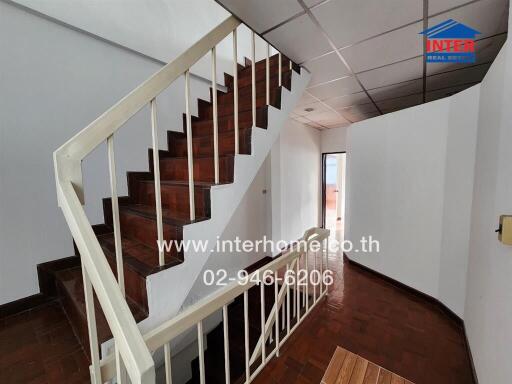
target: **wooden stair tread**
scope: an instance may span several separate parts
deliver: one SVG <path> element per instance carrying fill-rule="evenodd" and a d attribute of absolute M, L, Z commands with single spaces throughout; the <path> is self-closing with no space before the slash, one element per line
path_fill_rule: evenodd
<path fill-rule="evenodd" d="M 78 318 L 74 318 L 75 322 L 71 322 L 82 343 L 84 335 L 80 335 L 84 331 L 78 328 L 77 320 L 81 322 L 83 327 L 87 329 L 87 320 L 84 291 L 82 272 L 82 267 L 76 267 L 56 272 L 55 276 L 58 284 L 64 292 L 63 292 L 66 297 L 67 301 L 64 305 L 72 305 Z M 112 337 L 112 335 L 106 319 L 96 298 L 95 299 L 96 320 L 98 327 L 98 338 L 100 343 L 106 341 Z M 143 310 L 134 302 L 127 297 L 127 302 L 136 322 L 139 322 L 147 317 L 147 313 Z M 82 345 L 86 351 L 89 349 L 89 344 Z"/>
<path fill-rule="evenodd" d="M 173 211 L 169 209 L 162 208 L 162 219 L 164 223 L 175 226 L 179 226 L 179 227 L 210 219 L 207 217 L 196 217 L 195 220 L 192 220 L 188 217 L 177 217 Z M 156 220 L 156 207 L 152 206 L 145 205 L 139 204 L 130 204 L 128 205 L 124 205 L 119 207 L 120 210 L 128 210 L 132 212 L 136 213 L 148 218 Z"/>
<path fill-rule="evenodd" d="M 159 266 L 158 250 L 156 248 L 152 248 L 136 240 L 125 237 L 122 237 L 122 253 L 125 266 L 129 267 L 141 276 L 146 277 L 161 270 L 183 263 L 183 260 L 167 253 L 165 255 L 165 266 Z M 113 233 L 98 235 L 98 240 L 102 248 L 111 259 L 115 260 L 115 242 Z"/>

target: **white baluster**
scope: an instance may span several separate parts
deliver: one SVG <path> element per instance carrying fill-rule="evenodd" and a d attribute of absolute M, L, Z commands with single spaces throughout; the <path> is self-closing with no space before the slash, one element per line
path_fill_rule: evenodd
<path fill-rule="evenodd" d="M 299 281 L 300 261 L 300 253 L 297 258 L 297 262 L 296 267 L 297 272 L 296 275 L 297 275 L 296 282 L 296 305 L 297 321 L 297 325 L 300 320 L 301 316 L 300 309 L 300 300 Z"/>
<path fill-rule="evenodd" d="M 204 355 L 203 334 L 203 325 L 201 320 L 197 324 L 198 349 L 199 353 L 199 360 L 200 380 L 200 384 L 205 384 L 205 368 Z"/>
<path fill-rule="evenodd" d="M 249 351 L 249 328 L 248 305 L 248 293 L 247 289 L 244 293 L 244 327 L 245 349 L 245 361 L 246 379 L 245 383 L 248 384 L 250 383 L 250 366 L 249 362 L 250 358 Z"/>
<path fill-rule="evenodd" d="M 213 113 L 213 124 L 214 158 L 214 170 L 215 184 L 219 184 L 219 162 L 218 139 L 218 116 L 217 93 L 216 66 L 216 47 L 213 47 L 211 51 L 212 59 L 212 91 Z"/>
<path fill-rule="evenodd" d="M 96 317 L 94 305 L 94 299 L 93 288 L 86 269 L 82 263 L 82 269 L 84 289 L 85 300 L 87 320 L 91 358 L 91 363 L 92 367 L 91 374 L 91 384 L 102 384 L 100 366 L 99 347 L 97 331 Z"/>
<path fill-rule="evenodd" d="M 223 305 L 223 322 L 224 344 L 224 348 L 225 370 L 225 380 L 226 384 L 230 384 L 230 372 L 229 349 L 229 336 L 228 313 L 228 309 L 227 305 Z"/>
<path fill-rule="evenodd" d="M 282 85 L 282 56 L 280 52 L 278 54 L 278 84 L 280 88 Z"/>
<path fill-rule="evenodd" d="M 114 151 L 114 145 L 113 134 L 107 138 L 108 158 L 110 179 L 111 197 L 112 209 L 114 236 L 115 247 L 116 263 L 118 283 L 122 293 L 125 295 L 124 273 L 121 236 L 120 229 L 120 225 L 119 210 L 117 188 L 116 171 Z"/>
<path fill-rule="evenodd" d="M 252 32 L 251 47 L 252 59 L 251 68 L 252 90 L 252 110 L 253 126 L 256 127 L 256 77 L 255 64 L 256 66 L 255 59 L 256 61 L 255 54 L 255 34 L 256 33 Z"/>
<path fill-rule="evenodd" d="M 269 58 L 270 54 L 270 46 L 267 42 L 266 57 L 266 104 L 269 105 L 270 103 L 270 62 Z"/>
<path fill-rule="evenodd" d="M 310 281 L 309 268 L 309 263 L 308 259 L 309 251 L 307 248 L 304 254 L 305 265 L 306 277 L 306 285 L 304 295 L 304 299 L 306 310 L 306 314 L 309 310 L 309 285 Z"/>
<path fill-rule="evenodd" d="M 160 175 L 159 149 L 158 138 L 157 120 L 156 99 L 152 99 L 150 103 L 151 111 L 152 140 L 153 150 L 154 181 L 155 187 L 155 200 L 157 220 L 157 235 L 159 246 L 159 265 L 161 266 L 165 264 L 163 241 L 163 226 L 162 211 L 161 198 Z"/>
<path fill-rule="evenodd" d="M 291 334 L 290 333 L 290 320 L 291 322 L 290 315 L 290 307 L 291 303 L 290 290 L 289 278 L 286 278 L 286 277 L 290 270 L 290 267 L 288 263 L 286 266 L 285 284 L 286 282 L 286 302 L 287 300 L 286 308 L 287 314 L 286 312 L 287 320 L 286 318 L 287 335 Z"/>
<path fill-rule="evenodd" d="M 190 72 L 188 69 L 185 73 L 185 93 L 186 115 L 186 123 L 187 145 L 188 173 L 189 195 L 190 221 L 195 221 L 195 211 L 194 188 L 194 183 L 193 160 L 193 148 L 192 131 L 191 122 L 190 99 Z"/>
<path fill-rule="evenodd" d="M 314 255 L 313 268 L 313 273 L 315 277 L 318 276 L 317 263 L 317 251 L 316 251 L 312 254 Z M 312 281 L 313 287 L 313 302 L 316 303 L 317 299 L 317 286 L 316 281 Z"/>
<path fill-rule="evenodd" d="M 238 112 L 239 114 L 238 107 L 238 67 L 237 44 L 237 29 L 234 29 L 233 32 L 233 79 L 234 103 L 234 126 L 235 148 L 235 154 L 239 154 L 239 121 Z"/>
<path fill-rule="evenodd" d="M 260 299 L 261 305 L 260 309 L 261 321 L 261 329 L 262 351 L 262 363 L 265 364 L 266 356 L 266 349 L 265 328 L 265 295 L 264 291 L 265 285 L 262 277 L 260 276 L 261 279 L 260 284 Z"/>
<path fill-rule="evenodd" d="M 278 295 L 278 271 L 276 270 L 274 274 L 275 279 L 274 284 L 274 296 L 276 309 L 275 314 L 275 330 L 276 350 L 276 356 L 279 357 L 279 316 Z"/>
<path fill-rule="evenodd" d="M 168 384 L 172 384 L 172 376 L 171 359 L 171 355 L 170 342 L 164 345 L 164 353 L 165 367 L 165 371 L 166 383 Z"/>

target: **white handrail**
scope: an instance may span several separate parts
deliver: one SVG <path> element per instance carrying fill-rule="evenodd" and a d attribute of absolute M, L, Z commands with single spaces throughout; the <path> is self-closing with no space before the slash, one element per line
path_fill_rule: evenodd
<path fill-rule="evenodd" d="M 170 85 L 230 33 L 241 23 L 232 15 L 188 49 L 176 59 L 162 68 L 94 121 L 59 148 L 54 154 L 56 169 L 58 180 L 71 180 L 83 204 L 83 186 L 80 163 L 90 152 L 114 133 L 135 114 Z"/>
<path fill-rule="evenodd" d="M 303 252 L 292 248 L 289 252 L 251 273 L 247 278 L 242 281 L 235 281 L 220 289 L 211 295 L 202 299 L 173 318 L 164 322 L 160 325 L 144 335 L 144 339 L 150 351 L 154 352 L 204 319 L 230 303 L 239 296 L 246 293 L 249 289 L 258 284 L 255 276 L 264 276 L 266 271 L 275 273 L 282 268 L 294 264 L 298 265 L 298 261 Z M 111 356 L 101 361 L 101 365 L 102 379 L 107 380 L 115 377 L 115 363 L 113 358 Z M 330 231 L 326 229 L 318 228 L 314 228 L 305 232 L 310 234 L 304 239 L 321 242 L 328 238 Z M 325 292 L 317 297 L 317 301 L 327 293 Z M 275 316 L 272 311 L 270 317 Z M 283 338 L 282 343 L 288 338 Z M 268 361 L 271 355 L 267 356 Z M 295 324 L 294 329 L 299 324 Z M 247 356 L 248 361 L 251 356 Z"/>
<path fill-rule="evenodd" d="M 119 286 L 83 208 L 84 196 L 81 163 L 85 157 L 104 141 L 108 141 L 111 184 L 115 177 L 113 171 L 113 134 L 134 115 L 150 102 L 152 107 L 152 121 L 154 144 L 154 155 L 158 162 L 155 98 L 179 77 L 188 72 L 190 67 L 238 27 L 240 21 L 231 16 L 211 31 L 172 62 L 166 65 L 108 110 L 54 152 L 54 162 L 58 200 L 81 256 L 84 280 L 90 292 L 86 293 L 86 302 L 89 306 L 89 313 L 93 319 L 94 308 L 93 291 L 95 292 L 114 338 L 116 347 L 116 354 L 120 357 L 132 384 L 155 383 L 154 361 L 124 297 L 122 277 Z M 106 381 L 105 376 L 98 377 L 100 371 L 97 362 L 93 361 L 92 382 L 101 383 Z M 114 216 L 117 208 L 115 183 L 112 188 Z M 120 242 L 116 240 L 116 254 L 120 255 Z M 96 338 L 92 339 L 91 348 L 96 351 Z M 155 175 L 156 188 L 159 189 L 159 176 Z M 96 327 L 94 320 L 88 327 Z M 161 206 L 157 200 L 157 213 Z M 118 219 L 114 218 L 117 227 Z M 163 255 L 159 255 L 161 263 Z M 99 359 L 95 352 L 95 360 Z M 193 204 L 191 210 L 193 216 Z"/>

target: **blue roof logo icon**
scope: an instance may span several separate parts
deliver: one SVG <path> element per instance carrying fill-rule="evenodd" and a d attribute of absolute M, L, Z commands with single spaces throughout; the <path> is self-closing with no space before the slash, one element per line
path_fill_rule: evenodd
<path fill-rule="evenodd" d="M 476 35 L 481 34 L 481 32 L 467 26 L 452 19 L 448 20 L 427 29 L 419 34 L 427 35 L 427 38 L 432 39 L 474 39 Z"/>

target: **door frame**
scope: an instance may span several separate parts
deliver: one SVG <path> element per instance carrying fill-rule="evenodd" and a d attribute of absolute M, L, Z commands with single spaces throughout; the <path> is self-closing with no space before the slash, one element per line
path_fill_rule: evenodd
<path fill-rule="evenodd" d="M 326 161 L 327 155 L 336 154 L 346 154 L 346 151 L 338 151 L 334 152 L 322 152 L 321 157 L 321 173 L 322 177 L 321 184 L 321 227 L 325 229 L 326 221 Z"/>

